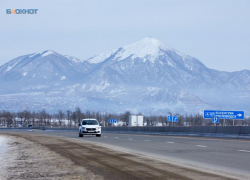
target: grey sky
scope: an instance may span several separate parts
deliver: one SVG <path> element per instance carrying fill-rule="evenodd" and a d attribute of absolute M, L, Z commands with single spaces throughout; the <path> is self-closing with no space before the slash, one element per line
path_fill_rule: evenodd
<path fill-rule="evenodd" d="M 129 44 L 148 36 L 152 36 L 167 45 L 186 54 L 196 57 L 208 67 L 219 70 L 232 71 L 236 71 L 250 68 L 250 1 L 246 0 L 146 0 L 49 0 L 0 0 L 0 65 L 18 56 L 49 49 L 53 50 L 64 55 L 71 55 L 81 59 L 86 59 L 103 52 Z M 13 9 L 23 8 L 30 8 L 39 9 L 36 15 L 11 15 L 6 14 L 6 9 Z"/>

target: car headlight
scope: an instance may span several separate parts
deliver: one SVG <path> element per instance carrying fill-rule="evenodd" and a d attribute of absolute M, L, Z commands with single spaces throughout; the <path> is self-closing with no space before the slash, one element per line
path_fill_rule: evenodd
<path fill-rule="evenodd" d="M 101 127 L 97 127 L 96 130 L 99 130 L 100 128 Z"/>
<path fill-rule="evenodd" d="M 85 130 L 85 127 L 82 127 L 82 130 Z"/>

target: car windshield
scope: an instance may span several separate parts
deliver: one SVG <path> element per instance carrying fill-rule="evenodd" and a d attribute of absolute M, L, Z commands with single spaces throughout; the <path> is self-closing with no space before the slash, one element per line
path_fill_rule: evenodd
<path fill-rule="evenodd" d="M 82 125 L 98 125 L 98 122 L 95 120 L 84 120 L 83 122 L 82 120 Z"/>

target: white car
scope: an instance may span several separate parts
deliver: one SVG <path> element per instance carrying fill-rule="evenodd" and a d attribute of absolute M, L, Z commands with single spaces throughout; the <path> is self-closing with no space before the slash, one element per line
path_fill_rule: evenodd
<path fill-rule="evenodd" d="M 101 127 L 96 119 L 82 119 L 81 123 L 79 125 L 79 137 L 83 137 L 83 135 L 96 135 L 96 137 L 101 137 Z"/>

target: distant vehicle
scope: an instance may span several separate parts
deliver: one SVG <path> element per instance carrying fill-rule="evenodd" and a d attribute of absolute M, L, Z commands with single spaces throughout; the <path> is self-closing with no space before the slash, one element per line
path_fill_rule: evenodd
<path fill-rule="evenodd" d="M 32 128 L 32 125 L 30 124 L 26 126 L 29 128 Z"/>
<path fill-rule="evenodd" d="M 143 116 L 141 115 L 130 115 L 129 117 L 129 121 L 128 126 L 143 126 Z"/>
<path fill-rule="evenodd" d="M 96 137 L 101 137 L 101 127 L 96 119 L 82 119 L 81 123 L 79 125 L 79 137 L 83 137 L 83 135 L 96 135 Z"/>

